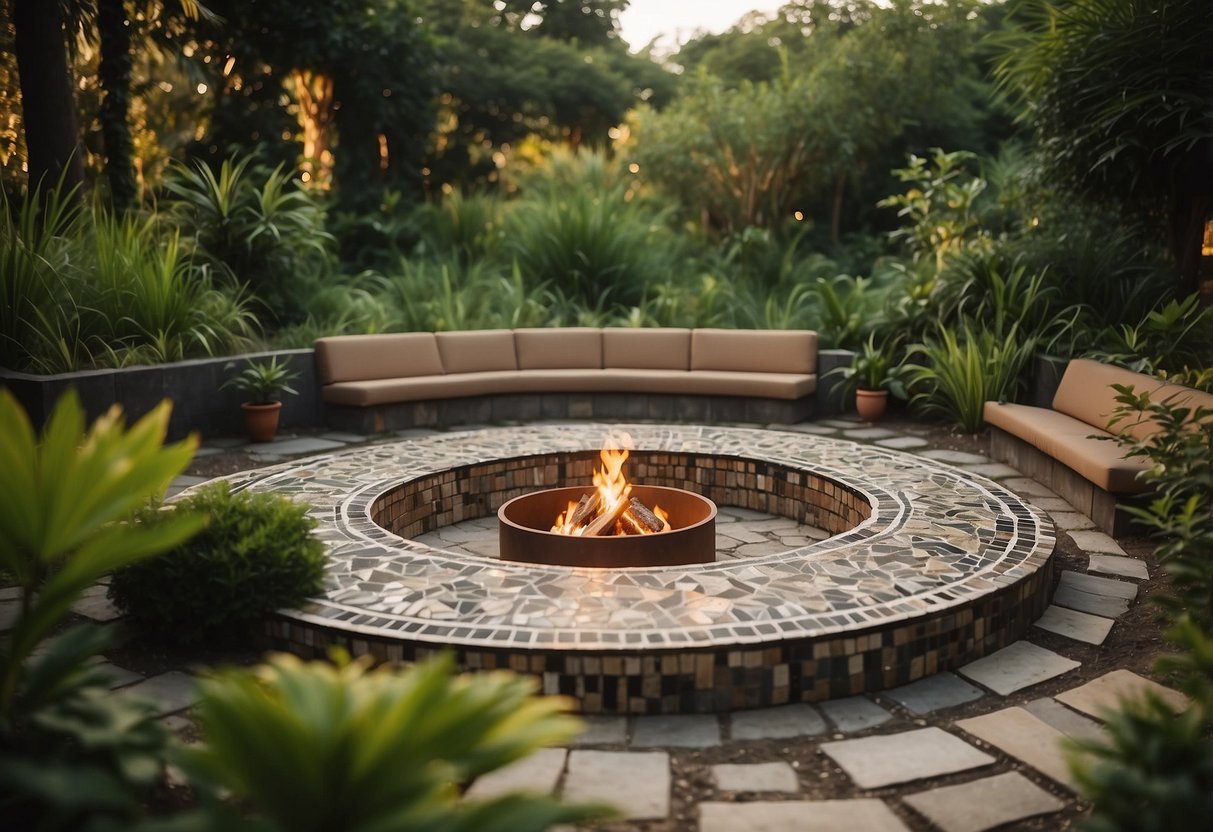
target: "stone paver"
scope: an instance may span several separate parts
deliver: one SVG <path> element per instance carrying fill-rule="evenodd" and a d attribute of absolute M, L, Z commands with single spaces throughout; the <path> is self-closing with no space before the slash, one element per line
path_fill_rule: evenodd
<path fill-rule="evenodd" d="M 842 699 L 830 700 L 818 703 L 818 707 L 839 731 L 848 733 L 861 731 L 882 724 L 894 717 L 890 712 L 865 697 L 855 696 Z"/>
<path fill-rule="evenodd" d="M 827 419 L 816 422 L 817 425 L 834 428 L 847 429 L 855 429 L 862 428 L 863 423 L 856 419 Z"/>
<path fill-rule="evenodd" d="M 991 777 L 951 786 L 942 787 L 906 796 L 905 802 L 945 832 L 981 832 L 996 826 L 1040 815 L 1059 811 L 1066 806 L 1063 802 L 1018 773 L 1009 772 Z"/>
<path fill-rule="evenodd" d="M 606 716 L 590 715 L 581 717 L 585 729 L 574 741 L 574 745 L 582 746 L 589 745 L 622 745 L 626 740 L 626 717 L 620 716 Z"/>
<path fill-rule="evenodd" d="M 700 805 L 700 832 L 831 832 L 904 832 L 908 829 L 880 799 L 852 799 L 850 800 L 758 802 L 738 803 L 705 802 Z"/>
<path fill-rule="evenodd" d="M 1080 666 L 1080 662 L 1072 660 L 1025 640 L 1021 640 L 960 668 L 959 673 L 1004 696 L 1062 674 Z"/>
<path fill-rule="evenodd" d="M 1099 723 L 1080 714 L 1051 698 L 1044 697 L 1027 703 L 1022 707 L 1034 716 L 1067 736 L 1078 739 L 1090 739 L 1099 735 L 1101 728 Z"/>
<path fill-rule="evenodd" d="M 339 431 L 331 431 L 318 435 L 322 439 L 347 444 L 362 444 L 368 441 L 370 437 L 361 434 Z"/>
<path fill-rule="evenodd" d="M 1072 778 L 1062 751 L 1061 742 L 1065 735 L 1023 708 L 1013 707 L 976 717 L 957 721 L 956 727 L 998 748 L 1003 752 L 1049 777 L 1067 786 L 1072 786 Z"/>
<path fill-rule="evenodd" d="M 962 451 L 945 449 L 933 449 L 924 451 L 918 455 L 942 462 L 955 465 L 974 464 L 982 464 L 989 463 L 990 459 L 986 456 Z"/>
<path fill-rule="evenodd" d="M 19 601 L 13 600 L 0 601 L 0 631 L 6 631 L 12 628 L 15 624 L 21 613 L 21 606 Z"/>
<path fill-rule="evenodd" d="M 725 764 L 711 766 L 712 777 L 719 788 L 728 791 L 774 792 L 796 792 L 799 788 L 799 781 L 794 769 L 785 761 L 753 764 Z"/>
<path fill-rule="evenodd" d="M 983 695 L 982 691 L 949 672 L 942 672 L 918 681 L 882 692 L 881 696 L 887 697 L 899 703 L 912 713 L 922 715 L 975 700 Z"/>
<path fill-rule="evenodd" d="M 160 722 L 170 731 L 174 733 L 179 733 L 193 727 L 194 723 L 185 717 L 178 715 L 172 715 L 161 718 Z"/>
<path fill-rule="evenodd" d="M 255 454 L 266 454 L 280 456 L 311 454 L 334 450 L 345 447 L 345 443 L 332 441 L 313 437 L 299 437 L 268 443 L 253 444 L 249 446 L 249 451 Z"/>
<path fill-rule="evenodd" d="M 994 762 L 994 758 L 936 726 L 898 733 L 823 743 L 820 749 L 835 761 L 859 787 L 869 789 L 977 768 Z"/>
<path fill-rule="evenodd" d="M 144 678 L 141 674 L 116 666 L 106 660 L 93 665 L 94 669 L 102 671 L 108 678 L 110 689 L 123 687 L 139 681 Z"/>
<path fill-rule="evenodd" d="M 495 798 L 511 792 L 521 791 L 546 795 L 553 793 L 565 766 L 567 751 L 561 748 L 544 748 L 510 764 L 477 778 L 464 794 L 465 798 L 471 800 L 485 800 Z"/>
<path fill-rule="evenodd" d="M 1058 529 L 1066 532 L 1090 529 L 1094 528 L 1094 525 L 1090 518 L 1083 514 L 1073 511 L 1068 512 L 1058 512 L 1050 513 L 1051 518 Z"/>
<path fill-rule="evenodd" d="M 973 474 L 997 480 L 1003 480 L 1010 477 L 1016 477 L 1020 476 L 1020 472 L 1016 469 L 1001 463 L 988 463 L 977 465 L 967 465 L 963 466 L 965 470 Z"/>
<path fill-rule="evenodd" d="M 874 444 L 881 447 L 899 450 L 907 450 L 925 447 L 929 444 L 927 440 L 918 437 L 904 436 L 895 436 L 895 437 L 877 440 Z"/>
<path fill-rule="evenodd" d="M 198 698 L 195 689 L 194 677 L 178 671 L 172 671 L 155 676 L 149 677 L 143 681 L 125 688 L 122 690 L 160 703 L 159 713 L 163 715 L 183 710 L 195 704 Z"/>
<path fill-rule="evenodd" d="M 1187 698 L 1181 693 L 1125 669 L 1118 669 L 1095 679 L 1083 685 L 1056 695 L 1057 700 L 1081 712 L 1102 719 L 1108 710 L 1118 710 L 1121 698 L 1138 698 L 1148 691 L 1160 697 L 1175 710 L 1185 710 L 1189 704 Z"/>
<path fill-rule="evenodd" d="M 833 435 L 838 432 L 838 428 L 818 423 L 799 423 L 790 425 L 780 425 L 772 426 L 778 429 L 785 430 L 814 435 Z"/>
<path fill-rule="evenodd" d="M 580 750 L 571 750 L 568 756 L 568 769 L 563 788 L 564 802 L 603 802 L 615 805 L 626 819 L 666 818 L 670 810 L 670 779 L 669 756 L 666 752 L 623 752 Z"/>
<path fill-rule="evenodd" d="M 1047 487 L 1033 479 L 1021 475 L 1006 480 L 1003 485 L 1020 494 L 1054 498 L 1059 496 Z"/>
<path fill-rule="evenodd" d="M 733 740 L 751 740 L 816 735 L 826 731 L 826 725 L 820 714 L 811 705 L 799 703 L 790 705 L 766 708 L 750 711 L 741 711 L 733 713 L 731 717 L 731 735 Z"/>
<path fill-rule="evenodd" d="M 1112 537 L 1101 531 L 1089 530 L 1083 530 L 1069 532 L 1070 536 L 1078 547 L 1085 551 L 1125 556 L 1126 553 Z"/>
<path fill-rule="evenodd" d="M 1068 502 L 1062 498 L 1034 497 L 1031 501 L 1033 505 L 1049 513 L 1071 513 L 1077 510 Z M 1074 531 L 1070 535 L 1079 534 L 1086 534 L 1089 532 Z"/>
<path fill-rule="evenodd" d="M 634 724 L 632 743 L 634 747 L 708 747 L 720 744 L 720 726 L 716 716 L 703 714 L 691 714 L 689 715 L 658 715 L 637 717 Z"/>
<path fill-rule="evenodd" d="M 113 605 L 107 596 L 108 587 L 103 585 L 95 585 L 86 589 L 81 596 L 71 607 L 72 612 L 99 622 L 107 622 L 115 620 L 122 616 L 121 611 Z"/>
<path fill-rule="evenodd" d="M 1063 571 L 1053 598 L 1055 604 L 1088 613 L 1114 618 L 1126 612 L 1136 594 L 1136 585 L 1127 582 L 1093 576 L 1071 571 Z"/>
<path fill-rule="evenodd" d="M 1109 554 L 1091 553 L 1089 556 L 1088 571 L 1137 579 L 1144 580 L 1149 578 L 1148 568 L 1144 562 L 1134 558 Z"/>
<path fill-rule="evenodd" d="M 1076 640 L 1091 644 L 1102 644 L 1108 635 L 1114 622 L 1112 618 L 1107 618 L 1054 605 L 1050 605 L 1033 626 Z"/>
<path fill-rule="evenodd" d="M 893 437 L 897 435 L 892 431 L 878 427 L 864 427 L 856 429 L 843 431 L 843 436 L 848 439 L 855 440 L 873 440 Z"/>

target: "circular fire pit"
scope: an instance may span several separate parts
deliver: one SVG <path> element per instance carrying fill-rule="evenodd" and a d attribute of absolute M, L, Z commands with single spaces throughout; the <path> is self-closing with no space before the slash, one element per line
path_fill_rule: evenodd
<path fill-rule="evenodd" d="M 550 489 L 519 496 L 503 504 L 498 511 L 501 559 L 549 565 L 603 568 L 666 566 L 714 562 L 716 505 L 706 498 L 686 490 L 657 486 L 634 485 L 631 493 L 649 506 L 660 505 L 670 514 L 669 530 L 648 534 L 595 536 L 575 536 L 550 531 L 554 518 L 569 505 L 595 490 L 590 486 Z"/>

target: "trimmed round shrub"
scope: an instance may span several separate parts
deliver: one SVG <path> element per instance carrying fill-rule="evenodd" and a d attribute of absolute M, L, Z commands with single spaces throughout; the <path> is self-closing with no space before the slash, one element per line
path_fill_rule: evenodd
<path fill-rule="evenodd" d="M 174 511 L 195 511 L 208 517 L 206 528 L 190 540 L 160 556 L 124 567 L 113 574 L 109 594 L 135 626 L 155 639 L 181 645 L 230 640 L 241 635 L 273 610 L 297 605 L 321 588 L 326 557 L 323 544 L 310 534 L 316 522 L 307 515 L 307 507 L 275 494 L 231 492 L 227 483 L 217 483 L 175 503 Z M 137 514 L 137 523 L 164 523 L 170 512 L 150 508 Z"/>

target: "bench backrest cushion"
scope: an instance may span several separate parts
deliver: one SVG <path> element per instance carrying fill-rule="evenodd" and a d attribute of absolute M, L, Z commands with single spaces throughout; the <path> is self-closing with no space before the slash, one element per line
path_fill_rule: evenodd
<path fill-rule="evenodd" d="M 691 330 L 683 328 L 631 328 L 620 327 L 603 329 L 603 366 L 610 369 L 690 370 Z"/>
<path fill-rule="evenodd" d="M 443 370 L 434 334 L 426 333 L 398 333 L 367 335 L 333 336 L 316 339 L 315 351 L 318 374 L 322 384 L 390 378 L 402 378 L 441 374 Z"/>
<path fill-rule="evenodd" d="M 1149 392 L 1152 402 L 1168 401 L 1173 404 L 1195 408 L 1201 406 L 1213 409 L 1213 395 L 1178 385 L 1164 382 L 1154 377 L 1088 359 L 1073 359 L 1068 365 L 1053 401 L 1053 409 L 1071 416 L 1102 430 L 1108 430 L 1108 424 L 1117 405 L 1116 398 L 1118 394 L 1110 385 L 1115 384 L 1132 386 L 1135 393 Z M 1158 426 L 1149 419 L 1125 419 L 1110 428 L 1110 432 L 1117 435 L 1127 434 L 1137 439 L 1145 439 L 1158 431 Z"/>
<path fill-rule="evenodd" d="M 441 369 L 448 374 L 517 370 L 518 366 L 514 344 L 513 331 L 508 329 L 436 332 L 437 347 L 441 357 Z"/>
<path fill-rule="evenodd" d="M 597 328 L 558 327 L 554 328 L 524 328 L 513 330 L 518 359 L 518 370 L 572 369 L 602 369 L 602 331 Z"/>
<path fill-rule="evenodd" d="M 691 358 L 691 370 L 704 370 L 801 374 L 816 374 L 817 356 L 817 336 L 814 331 L 800 330 L 750 330 L 694 329 L 692 333 Z"/>

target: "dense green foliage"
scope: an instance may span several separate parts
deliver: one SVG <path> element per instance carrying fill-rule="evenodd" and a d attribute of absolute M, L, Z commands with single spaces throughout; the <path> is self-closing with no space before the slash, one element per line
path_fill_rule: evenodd
<path fill-rule="evenodd" d="M 1192 702 L 1181 714 L 1155 697 L 1129 701 L 1108 719 L 1104 737 L 1075 745 L 1072 763 L 1085 796 L 1094 804 L 1088 828 L 1100 832 L 1180 828 L 1213 810 L 1213 654 L 1213 409 L 1189 407 L 1177 402 L 1152 400 L 1149 393 L 1118 385 L 1118 405 L 1113 422 L 1135 423 L 1144 418 L 1153 419 L 1160 429 L 1146 441 L 1123 436 L 1118 440 L 1130 455 L 1152 463 L 1145 475 L 1155 494 L 1149 506 L 1130 508 L 1135 519 L 1160 538 L 1159 558 L 1171 578 L 1173 594 L 1156 597 L 1172 624 L 1165 637 L 1183 653 L 1159 660 L 1158 671 L 1171 675 Z"/>
<path fill-rule="evenodd" d="M 180 512 L 207 517 L 207 526 L 201 533 L 158 558 L 126 566 L 114 574 L 109 591 L 116 604 L 126 612 L 131 622 L 150 638 L 185 645 L 246 635 L 250 628 L 276 609 L 296 605 L 320 589 L 325 561 L 324 545 L 310 534 L 316 523 L 307 514 L 307 507 L 280 496 L 265 493 L 231 492 L 226 482 L 205 487 L 174 504 L 173 510 L 149 508 L 138 514 L 139 523 L 152 529 L 169 522 Z"/>
<path fill-rule="evenodd" d="M 562 805 L 547 796 L 513 794 L 482 801 L 460 801 L 459 786 L 546 745 L 567 741 L 578 731 L 577 721 L 561 712 L 565 703 L 557 697 L 536 698 L 534 680 L 502 672 L 453 677 L 450 658 L 427 661 L 402 672 L 385 666 L 371 671 L 365 661 L 352 663 L 338 654 L 336 664 L 306 663 L 285 654 L 252 671 L 224 671 L 203 682 L 199 711 L 207 739 L 205 746 L 184 751 L 181 761 L 211 800 L 222 789 L 250 807 L 265 829 L 298 832 L 333 830 L 438 829 L 459 832 L 543 830 L 552 825 L 587 820 L 604 815 L 602 807 Z M 235 819 L 231 808 L 212 803 L 213 828 L 224 828 Z"/>
<path fill-rule="evenodd" d="M 126 522 L 140 505 L 162 496 L 170 481 L 186 467 L 196 445 L 194 438 L 162 448 L 170 408 L 165 401 L 127 430 L 116 407 L 85 430 L 83 412 L 73 392 L 60 399 L 40 438 L 9 391 L 0 390 L 0 519 L 0 566 L 20 590 L 20 612 L 11 629 L 0 638 L 0 812 L 12 828 L 67 830 L 123 826 L 129 829 L 142 813 L 142 800 L 161 774 L 166 736 L 153 707 L 128 695 L 110 692 L 108 674 L 92 665 L 97 654 L 112 643 L 113 630 L 82 624 L 51 637 L 85 589 L 104 575 L 181 543 L 201 527 L 201 519 L 183 511 L 152 527 Z"/>

